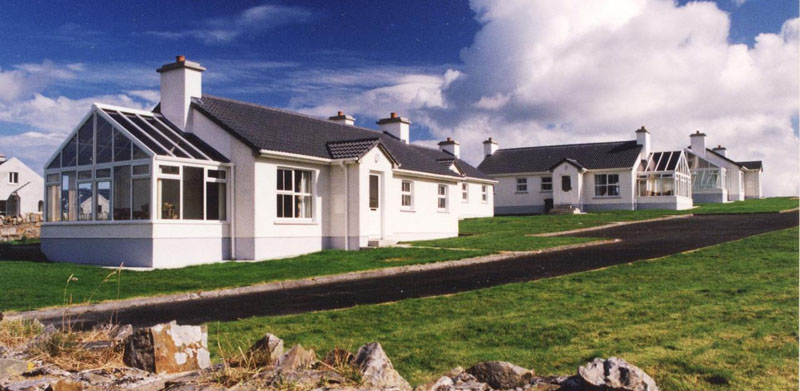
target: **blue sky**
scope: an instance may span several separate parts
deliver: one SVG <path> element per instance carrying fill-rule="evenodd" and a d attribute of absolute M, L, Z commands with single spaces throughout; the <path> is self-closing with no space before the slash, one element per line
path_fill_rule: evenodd
<path fill-rule="evenodd" d="M 555 103 L 576 100 L 577 89 L 564 99 L 532 103 L 523 86 L 535 84 L 519 71 L 533 67 L 520 63 L 526 49 L 549 38 L 505 11 L 501 2 L 443 0 L 390 2 L 363 1 L 263 1 L 135 1 L 131 2 L 83 1 L 13 1 L 5 4 L 0 23 L 0 127 L 0 152 L 8 153 L 18 142 L 23 160 L 37 167 L 56 141 L 75 125 L 68 122 L 81 116 L 96 98 L 146 107 L 157 101 L 158 76 L 153 69 L 181 54 L 206 66 L 204 92 L 323 116 L 341 108 L 356 116 L 358 124 L 371 127 L 382 112 L 398 111 L 413 118 L 412 139 L 424 142 L 455 131 L 463 140 L 475 141 L 494 131 L 515 143 L 540 144 L 550 135 L 553 141 L 577 142 L 572 126 L 592 127 L 581 134 L 593 140 L 627 135 L 627 126 L 656 117 L 646 110 L 633 111 L 608 120 L 594 107 L 572 113 Z M 659 19 L 659 12 L 645 10 L 658 7 L 675 11 L 677 20 L 690 15 L 687 28 L 674 22 L 675 30 L 687 29 L 686 37 L 712 35 L 725 26 L 724 17 L 730 21 L 730 29 L 724 32 L 727 45 L 745 44 L 755 58 L 756 36 L 762 33 L 781 34 L 786 21 L 798 17 L 797 0 L 718 0 L 709 7 L 658 0 L 631 0 L 631 7 L 643 18 Z M 647 122 L 677 129 L 687 123 L 731 127 L 727 134 L 737 134 L 729 113 L 708 113 L 709 109 L 678 123 L 657 119 Z M 560 18 L 580 20 L 581 3 L 577 7 L 558 9 L 544 19 L 529 18 L 533 24 Z M 772 126 L 788 126 L 797 137 L 797 110 L 782 110 Z M 592 54 L 603 50 L 603 45 L 633 45 L 636 33 L 626 38 L 609 35 L 604 43 L 590 49 Z M 533 0 L 522 9 L 538 9 L 533 16 L 548 14 L 550 6 Z M 610 1 L 610 12 L 640 22 L 617 2 Z M 31 117 L 49 107 L 59 114 L 51 120 Z M 488 117 L 492 120 L 486 128 L 470 133 L 469 128 Z M 742 123 L 774 110 L 761 108 L 750 117 L 737 119 Z M 593 33 L 569 50 L 592 44 Z M 676 136 L 669 139 L 669 147 L 683 142 Z M 764 93 L 778 100 L 773 90 Z M 606 90 L 600 95 L 617 95 Z M 759 151 L 754 159 L 769 152 Z M 472 116 L 478 110 L 487 115 Z M 577 21 L 573 31 L 581 31 Z M 596 116 L 586 123 L 586 115 Z"/>

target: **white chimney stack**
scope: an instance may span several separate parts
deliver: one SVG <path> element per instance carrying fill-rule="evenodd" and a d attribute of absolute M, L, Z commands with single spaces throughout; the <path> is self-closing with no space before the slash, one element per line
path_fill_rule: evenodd
<path fill-rule="evenodd" d="M 650 133 L 643 125 L 641 128 L 635 131 L 637 144 L 642 146 L 643 159 L 648 159 L 651 152 L 651 146 Z"/>
<path fill-rule="evenodd" d="M 483 141 L 484 151 L 484 157 L 490 156 L 499 149 L 499 144 L 490 137 L 487 140 Z"/>
<path fill-rule="evenodd" d="M 392 112 L 389 118 L 380 119 L 377 123 L 380 130 L 389 134 L 399 139 L 403 142 L 407 144 L 409 143 L 409 132 L 410 122 L 407 118 L 399 117 L 396 112 Z"/>
<path fill-rule="evenodd" d="M 695 133 L 690 135 L 690 140 L 691 142 L 690 147 L 692 152 L 700 156 L 705 156 L 706 150 L 705 142 L 706 134 L 702 133 L 699 130 Z"/>
<path fill-rule="evenodd" d="M 720 145 L 719 145 L 715 148 L 713 148 L 713 151 L 718 154 L 722 156 L 726 157 L 726 153 L 727 149 L 724 147 Z"/>
<path fill-rule="evenodd" d="M 344 114 L 344 112 L 340 111 L 339 110 L 336 116 L 332 116 L 328 118 L 330 121 L 342 124 L 351 126 L 354 125 L 354 117 Z"/>
<path fill-rule="evenodd" d="M 176 61 L 173 63 L 166 64 L 156 70 L 161 75 L 160 88 L 160 111 L 166 118 L 181 129 L 186 131 L 186 125 L 188 118 L 190 104 L 193 97 L 199 98 L 202 97 L 202 72 L 206 70 L 197 63 L 191 61 L 187 61 L 184 56 L 176 56 Z"/>
<path fill-rule="evenodd" d="M 438 143 L 440 150 L 441 150 L 450 154 L 457 158 L 460 158 L 460 146 L 458 142 L 449 137 L 448 136 L 446 140 Z"/>

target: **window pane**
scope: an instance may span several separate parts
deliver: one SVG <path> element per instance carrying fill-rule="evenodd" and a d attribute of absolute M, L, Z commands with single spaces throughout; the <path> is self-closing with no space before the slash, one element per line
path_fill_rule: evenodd
<path fill-rule="evenodd" d="M 406 181 L 403 181 L 402 184 L 402 191 L 405 192 L 410 192 L 410 182 Z"/>
<path fill-rule="evenodd" d="M 60 185 L 48 185 L 47 188 L 47 221 L 51 222 L 60 221 L 59 215 L 60 211 L 59 205 Z"/>
<path fill-rule="evenodd" d="M 75 180 L 76 176 L 75 172 L 62 173 L 61 198 L 61 221 L 73 221 L 77 220 L 76 206 L 77 204 L 77 197 L 76 193 L 77 189 Z"/>
<path fill-rule="evenodd" d="M 90 170 L 86 170 L 84 171 L 79 171 L 78 174 L 78 178 L 79 180 L 83 180 L 92 179 L 92 171 Z"/>
<path fill-rule="evenodd" d="M 159 166 L 160 171 L 163 175 L 164 174 L 178 175 L 180 171 L 179 172 L 179 167 L 175 166 L 165 166 L 161 165 L 163 166 Z"/>
<path fill-rule="evenodd" d="M 617 185 L 609 185 L 608 188 L 608 195 L 611 196 L 618 196 L 619 194 L 619 186 Z"/>
<path fill-rule="evenodd" d="M 290 195 L 282 195 L 284 196 L 279 196 L 283 199 L 282 206 L 282 216 L 286 218 L 290 218 L 293 217 L 293 197 Z"/>
<path fill-rule="evenodd" d="M 224 170 L 208 170 L 208 176 L 209 178 L 226 179 L 226 171 Z"/>
<path fill-rule="evenodd" d="M 125 165 L 123 166 L 118 166 L 114 168 L 114 185 L 113 198 L 114 220 L 131 220 L 131 183 L 130 166 Z"/>
<path fill-rule="evenodd" d="M 113 132 L 114 136 L 114 161 L 126 161 L 131 159 L 131 142 L 125 135 L 115 129 Z"/>
<path fill-rule="evenodd" d="M 206 220 L 226 220 L 226 183 L 218 183 L 210 182 L 206 184 L 207 201 L 206 199 Z"/>
<path fill-rule="evenodd" d="M 132 208 L 132 216 L 134 220 L 146 220 L 150 218 L 150 178 L 140 178 L 136 179 L 133 179 L 132 184 L 133 191 L 132 198 L 133 203 Z"/>
<path fill-rule="evenodd" d="M 77 162 L 77 146 L 78 142 L 77 139 L 77 135 L 74 135 L 66 145 L 62 151 L 62 167 L 74 167 Z"/>
<path fill-rule="evenodd" d="M 606 189 L 607 189 L 606 185 L 599 185 L 595 187 L 595 195 L 598 196 L 605 196 L 606 194 Z"/>
<path fill-rule="evenodd" d="M 311 193 L 311 172 L 309 171 L 301 171 L 302 175 L 302 184 L 301 191 L 305 193 Z"/>
<path fill-rule="evenodd" d="M 561 177 L 562 181 L 562 191 L 568 192 L 566 191 L 571 191 L 572 188 L 571 183 L 571 177 L 567 176 L 563 176 Z"/>
<path fill-rule="evenodd" d="M 144 159 L 150 157 L 144 151 L 134 144 L 132 146 L 133 154 L 133 158 L 134 160 L 139 159 Z"/>
<path fill-rule="evenodd" d="M 149 174 L 150 169 L 149 167 L 151 166 L 147 165 L 135 165 L 137 166 L 133 166 L 133 175 L 145 175 Z"/>
<path fill-rule="evenodd" d="M 277 190 L 285 190 L 285 186 L 284 184 L 286 172 L 286 170 L 279 169 L 278 171 L 277 182 Z M 279 210 L 282 210 L 282 208 L 279 204 Z"/>
<path fill-rule="evenodd" d="M 47 182 L 50 183 L 58 182 L 60 177 L 60 175 L 58 174 L 48 174 L 46 177 Z"/>
<path fill-rule="evenodd" d="M 93 163 L 93 119 L 91 118 L 79 129 L 78 136 L 78 165 L 89 165 Z"/>
<path fill-rule="evenodd" d="M 96 199 L 95 206 L 96 220 L 100 221 L 105 220 L 110 220 L 111 216 L 110 211 L 111 183 L 110 181 L 103 181 L 97 182 Z"/>
<path fill-rule="evenodd" d="M 617 174 L 611 174 L 609 175 L 608 176 L 608 184 L 615 184 L 619 183 L 619 175 Z"/>
<path fill-rule="evenodd" d="M 369 208 L 374 209 L 379 208 L 379 177 L 376 175 L 370 175 L 369 180 Z"/>
<path fill-rule="evenodd" d="M 183 166 L 183 219 L 194 220 L 202 220 L 204 211 L 203 197 L 204 185 L 204 168 L 193 167 Z"/>
<path fill-rule="evenodd" d="M 95 174 L 96 178 L 107 178 L 111 177 L 111 170 L 110 168 L 108 169 L 100 169 L 96 170 Z"/>
<path fill-rule="evenodd" d="M 112 158 L 112 147 L 113 129 L 110 123 L 109 123 L 100 116 L 96 116 L 97 125 L 96 136 L 96 163 L 104 163 L 111 162 Z"/>
<path fill-rule="evenodd" d="M 304 196 L 303 199 L 304 212 L 302 217 L 307 218 L 312 218 L 312 205 L 313 205 L 311 196 Z"/>
<path fill-rule="evenodd" d="M 595 175 L 595 184 L 598 185 L 603 185 L 607 184 L 607 176 L 604 174 L 597 174 L 599 175 Z"/>
<path fill-rule="evenodd" d="M 180 180 L 174 179 L 158 179 L 157 186 L 157 194 L 159 202 L 159 211 L 157 212 L 161 219 L 180 219 Z"/>
<path fill-rule="evenodd" d="M 83 221 L 87 221 L 92 220 L 92 203 L 93 183 L 89 182 L 90 183 L 82 183 L 78 185 L 78 220 Z"/>
<path fill-rule="evenodd" d="M 46 168 L 50 169 L 59 168 L 61 167 L 61 153 L 59 153 L 53 160 L 49 166 Z"/>

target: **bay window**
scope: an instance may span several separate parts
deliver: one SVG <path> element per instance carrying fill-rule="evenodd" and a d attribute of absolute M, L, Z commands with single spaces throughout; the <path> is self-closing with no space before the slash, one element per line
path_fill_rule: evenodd
<path fill-rule="evenodd" d="M 312 196 L 312 175 L 311 171 L 295 169 L 278 168 L 277 179 L 277 217 L 284 219 L 313 219 Z"/>

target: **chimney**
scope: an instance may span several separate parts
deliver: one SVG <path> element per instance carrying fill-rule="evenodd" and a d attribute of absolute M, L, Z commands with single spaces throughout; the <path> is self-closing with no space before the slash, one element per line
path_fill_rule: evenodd
<path fill-rule="evenodd" d="M 490 156 L 499 149 L 499 144 L 490 137 L 487 140 L 483 141 L 484 149 L 484 155 L 485 157 Z"/>
<path fill-rule="evenodd" d="M 650 133 L 643 125 L 641 128 L 635 131 L 637 144 L 642 146 L 643 159 L 648 159 L 651 152 L 651 148 Z"/>
<path fill-rule="evenodd" d="M 448 136 L 446 140 L 438 143 L 440 150 L 449 153 L 455 157 L 460 159 L 460 146 L 458 142 L 449 137 Z"/>
<path fill-rule="evenodd" d="M 186 125 L 188 118 L 189 108 L 193 97 L 202 98 L 202 73 L 206 69 L 197 63 L 187 60 L 184 56 L 178 55 L 174 63 L 165 64 L 155 71 L 161 74 L 160 87 L 160 111 L 165 117 L 182 130 L 186 130 Z"/>
<path fill-rule="evenodd" d="M 5 162 L 7 160 L 5 155 L 2 153 L 0 153 L 0 162 Z"/>
<path fill-rule="evenodd" d="M 715 148 L 713 148 L 713 151 L 718 154 L 723 156 L 726 157 L 726 148 L 720 145 L 719 145 Z"/>
<path fill-rule="evenodd" d="M 700 156 L 705 156 L 706 149 L 705 142 L 706 134 L 702 133 L 699 130 L 695 133 L 690 135 L 690 140 L 691 142 L 690 147 L 692 152 Z"/>
<path fill-rule="evenodd" d="M 380 119 L 377 123 L 380 130 L 393 136 L 399 139 L 403 142 L 407 144 L 409 143 L 409 127 L 411 122 L 407 118 L 399 117 L 396 112 L 392 112 L 389 118 Z"/>
<path fill-rule="evenodd" d="M 354 125 L 354 117 L 344 114 L 344 112 L 340 111 L 338 111 L 336 116 L 332 116 L 328 118 L 330 121 L 346 125 L 350 125 L 350 126 Z"/>

